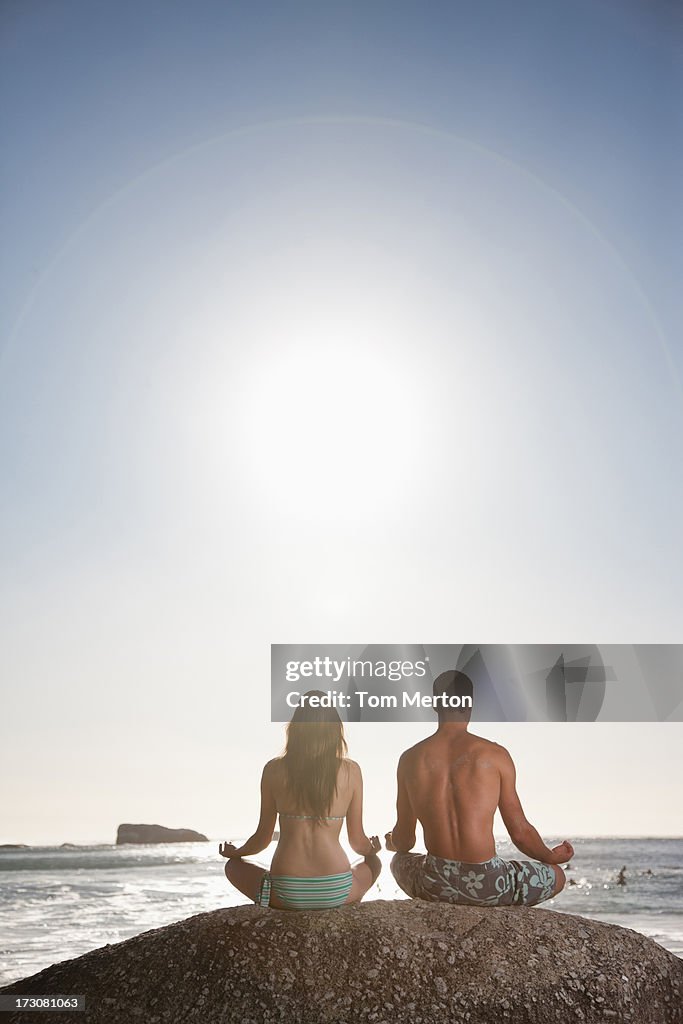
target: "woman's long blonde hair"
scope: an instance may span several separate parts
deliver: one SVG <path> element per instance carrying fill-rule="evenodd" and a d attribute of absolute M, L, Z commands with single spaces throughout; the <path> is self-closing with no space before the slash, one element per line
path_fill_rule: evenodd
<path fill-rule="evenodd" d="M 292 802 L 292 810 L 310 814 L 320 823 L 329 812 L 337 789 L 338 772 L 347 750 L 342 722 L 335 708 L 316 708 L 306 704 L 297 708 L 287 728 L 287 740 L 285 750 L 282 756 L 287 791 Z M 309 691 L 305 696 L 323 696 L 322 691 Z"/>

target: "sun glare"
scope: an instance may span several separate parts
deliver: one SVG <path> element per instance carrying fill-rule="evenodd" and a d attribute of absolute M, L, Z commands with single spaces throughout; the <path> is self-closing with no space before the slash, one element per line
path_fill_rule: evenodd
<path fill-rule="evenodd" d="M 309 509 L 316 517 L 325 508 L 327 518 L 339 516 L 364 518 L 369 508 L 376 508 L 381 491 L 390 491 L 392 498 L 406 499 L 419 468 L 418 459 L 426 418 L 420 382 L 394 352 L 391 359 L 358 328 L 347 326 L 344 331 L 316 329 L 309 337 L 284 339 L 274 346 L 268 362 L 251 365 L 238 414 L 240 432 L 249 458 L 244 468 L 254 487 L 262 494 L 288 493 L 289 505 L 299 516 Z"/>

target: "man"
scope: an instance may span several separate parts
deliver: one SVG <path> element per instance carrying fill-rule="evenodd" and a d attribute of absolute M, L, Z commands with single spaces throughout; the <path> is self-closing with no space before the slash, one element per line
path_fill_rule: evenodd
<path fill-rule="evenodd" d="M 473 692 L 470 678 L 460 671 L 447 671 L 439 675 L 432 686 L 439 719 L 438 731 L 402 754 L 398 767 L 397 823 L 386 837 L 387 849 L 396 852 L 390 868 L 398 884 L 409 896 L 434 901 L 480 906 L 533 905 L 553 897 L 563 889 L 566 877 L 559 865 L 574 856 L 573 846 L 567 841 L 550 850 L 527 820 L 516 791 L 514 763 L 506 748 L 468 732 Z M 532 860 L 504 860 L 496 855 L 492 825 L 497 807 L 515 846 Z M 414 846 L 417 819 L 422 824 L 428 855 L 409 853 Z"/>

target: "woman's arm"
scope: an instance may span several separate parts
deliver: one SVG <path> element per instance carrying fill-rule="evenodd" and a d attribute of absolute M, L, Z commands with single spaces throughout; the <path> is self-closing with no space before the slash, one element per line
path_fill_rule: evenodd
<path fill-rule="evenodd" d="M 349 843 L 356 854 L 366 857 L 377 852 L 380 847 L 379 840 L 375 837 L 370 838 L 365 834 L 362 821 L 363 786 L 362 777 L 359 765 L 352 761 L 347 761 L 352 789 L 352 794 L 346 817 Z"/>
<path fill-rule="evenodd" d="M 264 768 L 261 781 L 261 805 L 259 822 L 256 831 L 241 847 L 237 848 L 232 844 L 224 843 L 219 849 L 220 854 L 230 859 L 256 854 L 264 850 L 272 842 L 277 814 L 275 800 L 271 784 L 271 761 Z"/>

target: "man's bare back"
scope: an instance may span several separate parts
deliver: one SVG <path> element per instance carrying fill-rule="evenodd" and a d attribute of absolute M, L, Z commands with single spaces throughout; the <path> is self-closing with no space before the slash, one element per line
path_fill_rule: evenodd
<path fill-rule="evenodd" d="M 428 852 L 443 858 L 475 862 L 489 860 L 495 853 L 493 822 L 500 795 L 501 783 L 501 747 L 487 740 L 464 731 L 441 730 L 405 752 L 401 761 L 400 772 L 411 805 L 422 826 Z"/>
<path fill-rule="evenodd" d="M 468 732 L 466 723 L 441 723 L 436 733 L 407 750 L 400 759 L 398 770 L 398 818 L 394 830 L 387 835 L 388 848 L 406 852 L 414 846 L 416 820 L 422 824 L 427 852 L 441 858 L 470 862 L 483 862 L 495 856 L 493 829 L 495 810 L 499 808 L 511 839 L 522 852 L 547 864 L 557 865 L 571 858 L 574 851 L 567 841 L 552 849 L 548 848 L 534 827 L 527 821 L 517 793 L 514 762 L 504 747 Z"/>

